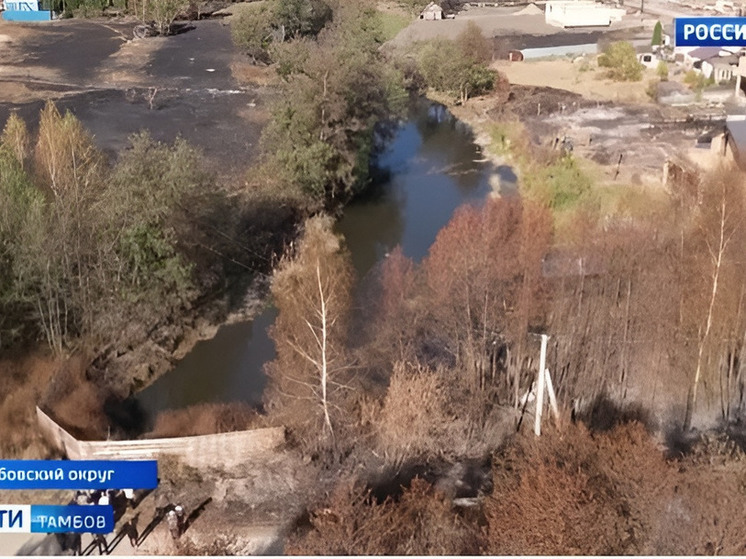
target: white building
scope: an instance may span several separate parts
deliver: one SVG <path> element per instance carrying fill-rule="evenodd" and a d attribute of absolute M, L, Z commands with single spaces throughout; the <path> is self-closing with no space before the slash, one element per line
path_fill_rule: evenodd
<path fill-rule="evenodd" d="M 614 21 L 620 21 L 627 11 L 623 9 L 609 7 L 591 0 L 548 0 L 545 6 L 545 23 L 552 25 L 565 28 L 575 27 L 608 26 Z"/>
<path fill-rule="evenodd" d="M 434 2 L 429 3 L 420 14 L 420 19 L 427 20 L 442 20 L 444 17 L 442 8 Z"/>

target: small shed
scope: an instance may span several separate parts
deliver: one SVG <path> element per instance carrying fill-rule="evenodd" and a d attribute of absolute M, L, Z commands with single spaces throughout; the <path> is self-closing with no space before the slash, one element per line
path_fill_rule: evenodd
<path fill-rule="evenodd" d="M 420 19 L 433 21 L 434 20 L 440 20 L 444 19 L 444 16 L 442 8 L 434 2 L 430 2 L 423 10 L 420 15 Z"/>

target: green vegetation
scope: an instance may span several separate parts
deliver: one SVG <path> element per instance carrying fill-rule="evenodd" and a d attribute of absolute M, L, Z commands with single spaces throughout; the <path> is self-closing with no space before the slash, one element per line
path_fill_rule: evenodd
<path fill-rule="evenodd" d="M 520 122 L 508 121 L 491 126 L 492 147 L 495 151 L 509 155 L 519 170 L 521 192 L 524 196 L 556 211 L 571 209 L 591 191 L 592 179 L 573 155 L 561 149 L 553 150 L 533 146 L 526 136 L 526 132 Z"/>
<path fill-rule="evenodd" d="M 617 81 L 638 81 L 642 79 L 642 73 L 645 67 L 638 62 L 636 53 L 634 47 L 628 42 L 617 42 L 609 45 L 599 57 L 598 62 L 600 67 L 608 68 L 607 75 L 610 79 Z"/>
<path fill-rule="evenodd" d="M 172 26 L 177 17 L 185 12 L 190 6 L 191 0 L 143 0 L 143 22 L 154 22 L 157 30 L 160 35 L 169 35 L 172 31 Z"/>
<path fill-rule="evenodd" d="M 83 347 L 95 350 L 108 344 L 140 342 L 154 326 L 181 313 L 196 297 L 205 295 L 215 283 L 227 281 L 235 263 L 245 271 L 269 255 L 277 226 L 273 216 L 289 211 L 263 207 L 266 203 L 257 198 L 227 201 L 203 169 L 199 154 L 180 138 L 169 145 L 156 142 L 146 134 L 132 135 L 129 146 L 112 166 L 94 145 L 92 139 L 72 113 L 61 114 L 51 102 L 41 112 L 38 133 L 32 138 L 23 122 L 14 113 L 7 121 L 0 142 L 0 344 L 3 349 L 15 343 L 43 338 L 57 355 Z M 241 223 L 243 212 L 257 214 L 248 230 Z M 235 243 L 237 228 L 251 233 L 243 243 Z"/>
<path fill-rule="evenodd" d="M 108 169 L 88 134 L 70 113 L 61 115 L 50 102 L 42 112 L 36 145 L 30 158 L 28 135 L 21 120 L 12 115 L 5 128 L 0 151 L 0 194 L 3 210 L 0 226 L 3 265 L 0 298 L 4 315 L 20 324 L 30 315 L 54 351 L 61 352 L 81 337 L 103 339 L 120 330 L 134 312 L 166 312 L 186 300 L 191 286 L 190 269 L 177 249 L 179 239 L 173 223 L 181 207 L 206 180 L 193 151 L 180 140 L 172 146 L 158 144 L 145 135 L 132 137 L 132 148 L 113 169 Z"/>
<path fill-rule="evenodd" d="M 398 4 L 402 7 L 410 12 L 415 15 L 419 15 L 425 7 L 429 4 L 429 0 L 398 0 Z"/>
<path fill-rule="evenodd" d="M 522 175 L 522 191 L 526 196 L 540 201 L 552 209 L 559 210 L 567 208 L 577 201 L 591 189 L 591 180 L 580 168 L 577 160 L 570 154 L 563 154 L 554 161 L 543 166 L 535 166 L 531 172 Z"/>
<path fill-rule="evenodd" d="M 715 84 L 714 77 L 706 78 L 702 72 L 693 69 L 688 71 L 684 76 L 683 81 L 689 88 L 699 93 L 701 93 L 704 88 Z"/>
<path fill-rule="evenodd" d="M 277 69 L 283 79 L 280 95 L 272 109 L 272 118 L 263 135 L 262 143 L 270 165 L 284 184 L 298 189 L 315 203 L 335 206 L 346 201 L 367 183 L 370 157 L 373 151 L 376 129 L 382 131 L 381 124 L 402 113 L 405 99 L 401 75 L 387 63 L 379 49 L 382 41 L 379 18 L 375 9 L 345 4 L 336 8 L 334 20 L 315 39 L 297 38 L 276 51 L 278 56 Z"/>
<path fill-rule="evenodd" d="M 659 20 L 655 25 L 651 42 L 651 46 L 662 46 L 663 42 L 663 29 L 662 25 Z"/>
<path fill-rule="evenodd" d="M 470 22 L 455 41 L 440 39 L 429 41 L 420 46 L 418 56 L 419 68 L 426 85 L 440 92 L 457 96 L 461 103 L 465 103 L 469 97 L 482 94 L 493 90 L 498 76 L 496 72 L 486 66 L 492 57 L 492 48 L 489 42 L 483 35 L 480 28 L 474 22 Z"/>
<path fill-rule="evenodd" d="M 665 61 L 661 60 L 658 64 L 656 69 L 656 73 L 661 81 L 668 81 L 669 74 L 669 70 L 668 66 Z"/>
<path fill-rule="evenodd" d="M 332 16 L 332 8 L 322 0 L 266 0 L 251 5 L 240 13 L 231 24 L 231 32 L 234 43 L 248 54 L 254 62 L 269 63 L 273 58 L 272 47 L 286 41 L 303 37 L 317 35 Z"/>
<path fill-rule="evenodd" d="M 383 41 L 388 41 L 392 39 L 403 29 L 410 23 L 410 18 L 402 14 L 388 11 L 379 11 L 379 16 L 381 23 L 381 36 Z"/>

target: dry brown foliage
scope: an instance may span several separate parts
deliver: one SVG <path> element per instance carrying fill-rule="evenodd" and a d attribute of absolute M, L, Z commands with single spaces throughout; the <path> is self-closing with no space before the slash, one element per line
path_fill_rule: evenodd
<path fill-rule="evenodd" d="M 264 426 L 264 421 L 261 415 L 252 407 L 244 403 L 235 402 L 233 403 L 210 403 L 194 405 L 184 409 L 164 411 L 158 414 L 154 427 L 146 436 L 150 438 L 163 438 L 212 434 L 252 429 Z"/>
<path fill-rule="evenodd" d="M 378 504 L 365 492 L 347 485 L 339 487 L 325 507 L 317 509 L 311 513 L 310 520 L 312 527 L 307 533 L 293 537 L 286 547 L 285 552 L 294 555 L 472 555 L 480 552 L 480 538 L 476 526 L 471 526 L 455 513 L 450 502 L 437 493 L 428 483 L 416 478 L 397 502 L 390 499 Z"/>
<path fill-rule="evenodd" d="M 408 458 L 419 458 L 437 453 L 441 447 L 441 437 L 448 422 L 445 410 L 445 395 L 438 374 L 419 365 L 412 365 L 399 362 L 395 364 L 381 412 L 378 427 L 378 447 L 382 449 L 387 460 L 399 463 Z"/>
<path fill-rule="evenodd" d="M 551 215 L 540 206 L 514 198 L 488 201 L 483 208 L 466 207 L 459 210 L 446 228 L 440 231 L 424 265 L 427 281 L 432 322 L 465 375 L 461 385 L 477 392 L 489 392 L 508 401 L 515 399 L 521 382 L 520 375 L 526 337 L 531 326 L 542 321 L 545 294 L 542 261 L 547 252 L 552 232 Z M 514 352 L 507 360 L 513 363 L 507 375 L 499 375 L 498 357 L 505 350 Z"/>
<path fill-rule="evenodd" d="M 349 420 L 346 402 L 350 364 L 344 352 L 353 273 L 349 260 L 340 240 L 332 231 L 332 219 L 325 216 L 308 219 L 296 254 L 284 257 L 273 278 L 271 290 L 279 314 L 270 332 L 277 349 L 277 358 L 267 366 L 269 381 L 266 398 L 271 411 L 281 417 L 280 421 L 292 429 L 299 440 L 312 446 L 333 444 L 336 426 Z"/>
<path fill-rule="evenodd" d="M 103 406 L 106 396 L 97 385 L 87 379 L 85 373 L 89 360 L 83 356 L 75 356 L 63 362 L 47 388 L 43 403 L 45 408 L 51 411 L 52 417 L 76 437 L 86 439 L 105 439 L 108 435 L 108 420 L 103 410 Z"/>
<path fill-rule="evenodd" d="M 31 140 L 25 121 L 20 118 L 16 112 L 10 114 L 0 137 L 0 145 L 9 150 L 17 161 L 22 165 L 24 164 L 29 155 Z"/>
<path fill-rule="evenodd" d="M 562 433 L 554 432 L 537 440 L 530 438 L 519 440 L 494 462 L 495 490 L 484 506 L 488 522 L 485 533 L 489 552 L 497 554 L 740 554 L 745 550 L 742 534 L 746 525 L 740 512 L 746 504 L 741 471 L 742 454 L 734 453 L 732 446 L 710 446 L 679 462 L 668 462 L 649 433 L 639 423 L 630 423 L 604 433 L 592 434 L 581 425 L 572 425 Z"/>
<path fill-rule="evenodd" d="M 51 457 L 51 450 L 39 434 L 35 409 L 41 397 L 42 390 L 48 383 L 59 364 L 56 358 L 38 354 L 19 359 L 0 359 L 0 459 L 42 459 Z"/>

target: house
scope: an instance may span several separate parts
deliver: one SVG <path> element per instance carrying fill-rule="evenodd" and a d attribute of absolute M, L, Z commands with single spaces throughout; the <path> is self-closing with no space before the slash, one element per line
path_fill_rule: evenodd
<path fill-rule="evenodd" d="M 639 62 L 649 69 L 656 69 L 660 61 L 658 57 L 654 54 L 649 52 L 639 53 L 637 56 Z"/>
<path fill-rule="evenodd" d="M 545 22 L 550 25 L 566 28 L 601 26 L 608 26 L 614 21 L 620 21 L 627 11 L 620 8 L 612 8 L 590 0 L 547 0 L 545 7 Z"/>
<path fill-rule="evenodd" d="M 703 61 L 709 61 L 720 57 L 725 60 L 726 57 L 739 56 L 742 49 L 738 47 L 676 47 L 675 50 L 677 61 L 679 61 L 679 55 L 683 55 L 681 60 L 686 67 L 690 68 L 701 69 Z M 737 59 L 727 59 L 728 62 L 737 64 Z"/>
<path fill-rule="evenodd" d="M 717 57 L 707 60 L 701 61 L 701 70 L 703 75 L 708 79 L 712 78 L 716 83 L 729 82 L 737 73 L 739 56 L 731 55 L 726 57 Z"/>
<path fill-rule="evenodd" d="M 435 20 L 440 20 L 444 19 L 444 16 L 442 8 L 434 2 L 429 3 L 421 13 L 419 19 L 428 20 L 432 21 Z"/>

